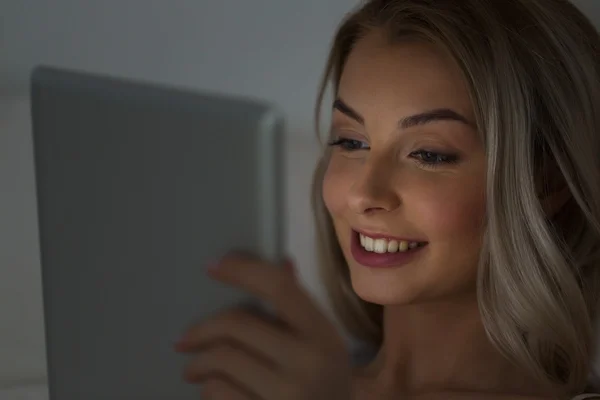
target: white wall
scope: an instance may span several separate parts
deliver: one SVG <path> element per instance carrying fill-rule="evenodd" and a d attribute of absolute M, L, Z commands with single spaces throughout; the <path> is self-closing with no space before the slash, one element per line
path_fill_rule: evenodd
<path fill-rule="evenodd" d="M 44 352 L 41 292 L 34 192 L 33 167 L 31 158 L 30 127 L 26 97 L 15 93 L 1 92 L 0 97 L 0 276 L 0 384 L 22 379 L 43 376 Z"/>
<path fill-rule="evenodd" d="M 25 80 L 29 67 L 40 62 L 67 66 L 231 93 L 256 96 L 276 101 L 288 112 L 293 129 L 306 129 L 312 108 L 316 82 L 320 76 L 330 38 L 340 19 L 358 0 L 251 0 L 210 1 L 206 0 L 4 0 L 0 14 L 1 22 L 0 80 L 13 82 Z"/>
<path fill-rule="evenodd" d="M 289 248 L 306 270 L 306 280 L 318 291 L 311 268 L 312 252 L 308 205 L 308 184 L 315 153 L 311 121 L 316 84 L 320 76 L 330 38 L 339 20 L 358 0 L 167 0 L 0 0 L 0 88 L 23 86 L 31 67 L 39 62 L 228 93 L 260 97 L 278 103 L 287 114 L 290 133 L 297 139 L 290 141 L 290 177 L 288 191 L 291 203 Z M 26 121 L 27 107 L 6 95 L 0 103 L 0 383 L 21 379 L 35 379 L 45 374 L 44 364 L 39 271 L 33 190 L 33 174 Z M 576 0 L 578 4 L 596 20 L 600 20 L 600 0 Z"/>

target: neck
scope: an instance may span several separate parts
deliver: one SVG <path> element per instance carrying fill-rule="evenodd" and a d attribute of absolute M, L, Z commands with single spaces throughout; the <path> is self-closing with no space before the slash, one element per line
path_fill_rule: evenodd
<path fill-rule="evenodd" d="M 474 392 L 538 394 L 539 390 L 524 390 L 531 381 L 523 371 L 519 371 L 494 348 L 486 335 L 477 305 L 475 293 L 469 293 L 441 302 L 424 303 L 406 306 L 384 306 L 384 336 L 383 343 L 375 360 L 364 370 L 364 376 L 374 383 L 378 389 L 388 392 L 419 393 L 448 390 Z"/>

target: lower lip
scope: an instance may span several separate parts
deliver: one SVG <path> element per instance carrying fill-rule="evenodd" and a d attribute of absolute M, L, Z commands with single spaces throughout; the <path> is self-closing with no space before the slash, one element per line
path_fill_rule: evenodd
<path fill-rule="evenodd" d="M 360 238 L 358 233 L 352 230 L 351 249 L 352 255 L 357 262 L 363 266 L 373 268 L 381 268 L 400 267 L 405 265 L 412 261 L 414 257 L 419 255 L 426 245 L 417 247 L 404 252 L 388 253 L 382 253 L 370 252 L 363 248 L 360 242 Z"/>

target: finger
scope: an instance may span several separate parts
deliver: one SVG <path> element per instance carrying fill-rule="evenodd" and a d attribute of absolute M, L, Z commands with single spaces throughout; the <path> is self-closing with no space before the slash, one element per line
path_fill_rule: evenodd
<path fill-rule="evenodd" d="M 229 380 L 216 377 L 212 377 L 203 381 L 201 385 L 201 398 L 208 400 L 254 400 L 259 399 L 254 395 L 244 390 Z"/>
<path fill-rule="evenodd" d="M 305 290 L 300 286 L 292 273 L 283 266 L 265 262 L 252 257 L 235 255 L 226 257 L 214 268 L 209 269 L 209 273 L 213 278 L 230 285 L 238 287 L 272 304 L 280 317 L 295 330 L 315 339 L 320 340 L 329 339 L 333 330 L 333 326 L 316 305 Z"/>
<path fill-rule="evenodd" d="M 225 311 L 209 319 L 191 327 L 185 332 L 176 346 L 177 350 L 183 352 L 191 352 L 200 350 L 224 339 L 228 342 L 234 342 L 242 346 L 275 367 L 281 367 L 291 358 L 290 351 L 297 347 L 296 343 L 297 339 L 287 329 L 250 312 L 242 308 L 234 308 Z"/>
<path fill-rule="evenodd" d="M 270 368 L 251 355 L 236 347 L 219 345 L 212 347 L 195 356 L 187 365 L 184 372 L 184 378 L 189 382 L 201 383 L 207 376 L 222 375 L 244 391 L 262 399 L 275 399 L 273 396 L 281 392 L 278 387 L 282 377 L 274 369 Z"/>

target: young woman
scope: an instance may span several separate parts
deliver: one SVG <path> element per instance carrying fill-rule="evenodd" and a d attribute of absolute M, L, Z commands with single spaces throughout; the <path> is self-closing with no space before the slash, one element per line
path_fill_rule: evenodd
<path fill-rule="evenodd" d="M 340 336 L 294 279 L 292 268 L 282 268 L 246 257 L 230 255 L 209 270 L 213 277 L 256 294 L 276 306 L 280 319 L 271 322 L 243 310 L 229 310 L 188 330 L 177 345 L 177 350 L 195 354 L 184 374 L 190 382 L 201 382 L 206 399 L 506 399 L 543 399 L 600 398 L 588 393 L 594 345 L 593 322 L 597 309 L 600 278 L 600 37 L 590 22 L 567 0 L 370 0 L 348 16 L 338 29 L 327 65 L 318 107 L 330 82 L 335 98 L 328 143 L 314 177 L 314 200 L 323 277 L 340 318 L 351 333 L 376 345 L 376 355 L 365 365 L 352 364 Z"/>

